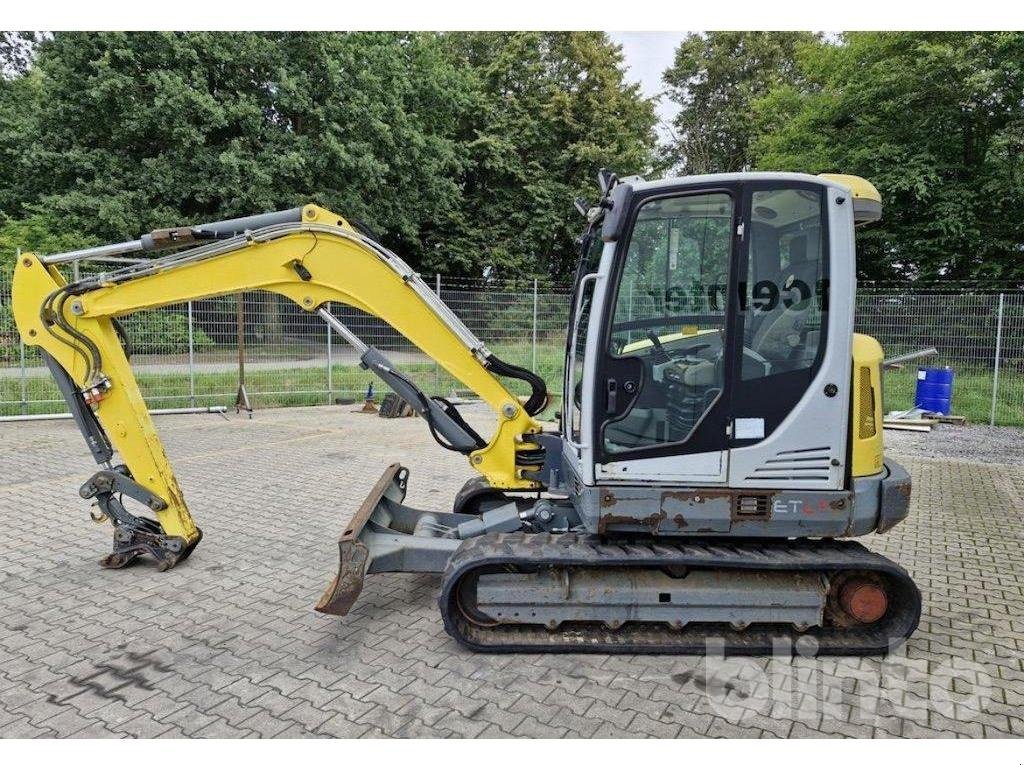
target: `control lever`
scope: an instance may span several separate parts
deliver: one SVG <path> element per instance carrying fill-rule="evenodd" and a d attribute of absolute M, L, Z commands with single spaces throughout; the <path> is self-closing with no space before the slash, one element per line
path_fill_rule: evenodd
<path fill-rule="evenodd" d="M 660 365 L 670 362 L 671 359 L 657 335 L 648 329 L 646 336 L 652 343 L 654 350 L 652 357 L 653 362 Z"/>

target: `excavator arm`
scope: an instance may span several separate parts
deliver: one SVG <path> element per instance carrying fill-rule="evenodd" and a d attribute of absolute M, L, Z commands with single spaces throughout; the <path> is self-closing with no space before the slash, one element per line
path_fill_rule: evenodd
<path fill-rule="evenodd" d="M 101 469 L 80 488 L 83 498 L 97 498 L 102 514 L 114 519 L 114 551 L 103 564 L 118 568 L 145 551 L 157 557 L 161 568 L 171 567 L 190 553 L 202 536 L 189 511 L 130 366 L 116 318 L 144 309 L 251 290 L 266 290 L 288 298 L 308 312 L 317 313 L 360 352 L 362 364 L 379 375 L 423 416 L 441 445 L 463 453 L 489 486 L 499 490 L 539 490 L 544 449 L 530 438 L 542 430 L 533 416 L 545 406 L 546 391 L 536 375 L 498 360 L 400 258 L 332 212 L 313 204 L 298 209 L 194 227 L 160 230 L 130 243 L 50 257 L 24 253 L 15 268 L 12 303 L 17 324 L 25 343 L 40 347 Z M 384 320 L 490 405 L 497 415 L 497 428 L 488 441 L 479 437 L 448 402 L 427 397 L 378 350 L 365 344 L 326 309 L 328 302 L 341 302 Z M 195 244 L 199 245 L 68 285 L 56 265 L 83 256 Z M 524 404 L 496 376 L 521 378 L 531 383 L 532 395 Z M 156 520 L 131 515 L 120 500 L 127 495 L 155 512 Z M 115 450 L 123 464 L 113 465 Z"/>

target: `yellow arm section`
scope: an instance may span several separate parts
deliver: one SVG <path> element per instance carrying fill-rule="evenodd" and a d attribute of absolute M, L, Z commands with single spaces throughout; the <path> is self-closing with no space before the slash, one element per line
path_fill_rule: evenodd
<path fill-rule="evenodd" d="M 166 501 L 168 508 L 157 513 L 165 532 L 191 541 L 198 535 L 111 320 L 115 317 L 164 305 L 250 290 L 266 290 L 285 296 L 310 313 L 329 301 L 343 302 L 386 321 L 492 407 L 498 418 L 497 430 L 486 447 L 470 454 L 471 465 L 485 476 L 491 485 L 500 489 L 531 489 L 539 485 L 518 475 L 515 458 L 517 450 L 534 450 L 538 447 L 523 438 L 542 429 L 441 316 L 417 293 L 404 274 L 358 238 L 342 217 L 309 204 L 302 211 L 303 226 L 280 236 L 251 238 L 218 255 L 194 261 L 171 262 L 157 272 L 88 290 L 65 303 L 64 314 L 70 324 L 96 344 L 102 358 L 102 371 L 113 386 L 94 407 L 95 414 L 135 480 Z M 28 253 L 17 264 L 13 285 L 13 310 L 25 343 L 42 347 L 64 367 L 79 386 L 87 387 L 85 359 L 60 339 L 67 338 L 60 329 L 40 321 L 40 308 L 49 294 L 64 283 L 59 272 Z"/>

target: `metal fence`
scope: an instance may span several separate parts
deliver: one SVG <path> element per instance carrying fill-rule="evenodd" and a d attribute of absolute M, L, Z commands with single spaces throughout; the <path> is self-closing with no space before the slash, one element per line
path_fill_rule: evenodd
<path fill-rule="evenodd" d="M 133 365 L 143 393 L 152 408 L 233 405 L 241 382 L 254 408 L 361 401 L 373 377 L 358 367 L 356 353 L 314 316 L 272 293 L 254 292 L 139 312 L 123 320 L 131 342 Z M 921 364 L 951 366 L 955 371 L 953 410 L 974 422 L 1024 426 L 1024 292 L 956 292 L 912 291 L 904 289 L 863 289 L 857 299 L 856 329 L 880 339 L 888 357 L 934 345 L 940 355 Z M 438 294 L 494 352 L 504 359 L 539 373 L 559 395 L 564 344 L 570 302 L 568 286 L 545 286 L 532 282 L 501 286 L 492 282 L 429 278 Z M 21 345 L 10 314 L 10 275 L 0 275 L 0 416 L 63 412 L 64 403 L 34 348 Z M 430 394 L 458 394 L 461 384 L 384 322 L 348 307 L 335 304 L 331 310 L 366 341 L 388 352 L 395 362 Z M 892 411 L 913 406 L 917 364 L 885 374 L 885 408 Z"/>
<path fill-rule="evenodd" d="M 235 404 L 241 383 L 253 408 L 333 403 L 342 400 L 362 401 L 372 381 L 377 394 L 383 385 L 358 365 L 358 354 L 319 319 L 278 295 L 265 292 L 248 293 L 202 300 L 136 313 L 123 318 L 133 367 L 142 393 L 152 409 Z M 428 282 L 476 334 L 503 360 L 539 372 L 558 395 L 569 303 L 567 288 L 544 288 L 532 280 L 519 285 L 497 285 L 483 281 L 443 280 L 432 276 Z M 64 412 L 64 403 L 36 349 L 21 343 L 10 313 L 10 275 L 0 275 L 0 417 Z M 331 311 L 365 341 L 385 351 L 400 368 L 431 394 L 459 394 L 460 383 L 383 321 L 346 306 L 333 303 Z M 511 390 L 527 395 L 528 386 L 512 381 Z"/>
<path fill-rule="evenodd" d="M 875 337 L 881 342 L 887 357 L 934 346 L 940 354 L 919 364 L 929 366 L 951 366 L 955 372 L 953 410 L 972 421 L 1001 425 L 1024 425 L 1024 292 L 916 292 L 891 290 L 882 292 L 860 293 L 855 311 L 857 330 Z M 884 376 L 885 406 L 888 410 L 910 408 L 913 404 L 918 365 L 911 364 L 898 371 L 886 371 Z"/>

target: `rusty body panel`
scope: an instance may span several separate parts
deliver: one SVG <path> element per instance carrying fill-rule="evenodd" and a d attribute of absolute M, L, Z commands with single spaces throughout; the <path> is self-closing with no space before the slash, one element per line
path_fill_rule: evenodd
<path fill-rule="evenodd" d="M 647 533 L 665 536 L 722 535 L 774 536 L 843 536 L 852 533 L 853 493 L 846 491 L 804 491 L 709 489 L 671 489 L 644 487 L 600 488 L 600 502 L 597 514 L 596 532 L 603 535 L 616 532 L 629 533 Z"/>
<path fill-rule="evenodd" d="M 665 512 L 661 511 L 642 518 L 604 514 L 599 519 L 597 534 L 603 534 L 607 533 L 616 526 L 629 526 L 633 529 L 642 528 L 653 534 L 658 533 L 667 516 Z"/>

